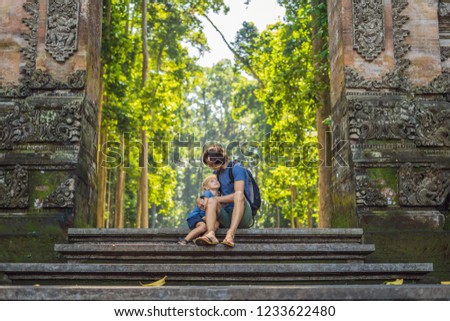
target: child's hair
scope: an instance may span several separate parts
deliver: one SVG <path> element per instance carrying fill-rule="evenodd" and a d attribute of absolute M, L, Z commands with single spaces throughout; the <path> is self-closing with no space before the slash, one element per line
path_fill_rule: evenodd
<path fill-rule="evenodd" d="M 205 190 L 207 189 L 207 186 L 210 180 L 214 178 L 215 179 L 217 180 L 217 176 L 213 174 L 211 175 L 210 175 L 207 177 L 205 179 L 202 184 L 202 189 Z"/>

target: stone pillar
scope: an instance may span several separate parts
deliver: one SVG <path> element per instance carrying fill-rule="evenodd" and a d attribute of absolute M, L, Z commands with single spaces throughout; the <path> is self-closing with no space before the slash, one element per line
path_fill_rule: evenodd
<path fill-rule="evenodd" d="M 101 1 L 86 0 L 0 0 L 0 220 L 7 226 L 26 233 L 34 232 L 40 233 L 51 225 L 64 229 L 71 226 L 95 226 L 96 192 L 96 172 L 95 163 L 97 146 L 97 111 L 100 100 L 100 81 Z M 39 219 L 39 224 L 34 223 Z"/>
<path fill-rule="evenodd" d="M 331 71 L 331 97 L 333 109 L 333 189 L 334 207 L 333 226 L 358 226 L 376 229 L 409 228 L 442 229 L 449 211 L 450 173 L 450 36 L 450 0 L 328 0 Z"/>

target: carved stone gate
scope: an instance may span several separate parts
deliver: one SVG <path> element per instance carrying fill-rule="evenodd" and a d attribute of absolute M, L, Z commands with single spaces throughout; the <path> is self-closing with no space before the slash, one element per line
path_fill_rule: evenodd
<path fill-rule="evenodd" d="M 449 101 L 450 41 L 450 0 L 328 0 L 330 32 L 331 86 L 334 151 L 333 176 L 334 213 L 332 220 L 334 228 L 350 226 L 442 229 L 449 209 L 450 173 L 450 105 Z M 33 235 L 55 225 L 62 230 L 70 226 L 95 226 L 96 188 L 97 112 L 100 102 L 100 69 L 101 1 L 87 0 L 0 0 L 0 233 L 15 235 Z M 17 242 L 8 240 L 5 244 L 0 237 L 1 246 L 11 248 Z M 37 250 L 27 259 L 42 261 Z"/>
<path fill-rule="evenodd" d="M 442 229 L 449 209 L 450 172 L 450 0 L 328 0 L 330 29 L 331 79 L 331 95 L 333 110 L 334 163 L 333 168 L 334 225 L 357 225 L 376 229 L 421 228 Z"/>
<path fill-rule="evenodd" d="M 55 236 L 71 225 L 95 226 L 96 196 L 96 172 L 95 163 L 97 146 L 97 112 L 100 101 L 100 74 L 99 61 L 101 26 L 101 11 L 102 1 L 76 0 L 0 0 L 0 231 L 4 234 L 27 238 L 52 231 Z M 2 248 L 13 249 L 17 241 L 2 241 Z M 30 259 L 38 258 L 41 252 L 31 249 Z"/>

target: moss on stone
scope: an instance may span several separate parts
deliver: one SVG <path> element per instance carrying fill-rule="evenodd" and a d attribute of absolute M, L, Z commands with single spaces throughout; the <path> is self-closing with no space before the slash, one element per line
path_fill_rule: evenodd
<path fill-rule="evenodd" d="M 42 209 L 42 201 L 46 198 L 58 188 L 60 184 L 64 182 L 69 175 L 69 172 L 59 171 L 32 171 L 29 175 L 30 196 L 29 197 L 29 209 L 28 213 L 38 213 L 44 211 L 46 211 Z"/>
<path fill-rule="evenodd" d="M 369 177 L 371 181 L 375 186 L 386 198 L 388 202 L 388 205 L 394 206 L 398 206 L 398 186 L 397 169 L 393 168 L 370 168 L 365 171 Z"/>
<path fill-rule="evenodd" d="M 433 263 L 433 272 L 427 275 L 423 281 L 429 283 L 435 283 L 446 280 L 450 280 L 450 231 L 388 231 L 366 231 L 365 229 L 364 234 L 365 243 L 370 244 L 375 244 L 376 251 L 368 256 L 366 263 Z"/>
<path fill-rule="evenodd" d="M 350 228 L 358 226 L 358 220 L 356 215 L 355 206 L 355 201 L 351 194 L 346 196 L 341 196 L 334 200 L 333 207 L 333 213 L 331 221 L 331 226 L 334 228 Z"/>
<path fill-rule="evenodd" d="M 54 250 L 54 243 L 66 243 L 67 235 L 67 227 L 64 225 L 66 212 L 55 212 L 50 214 L 42 215 L 9 216 L 0 218 L 0 225 L 2 228 L 0 232 L 0 262 L 55 262 L 59 260 Z"/>
<path fill-rule="evenodd" d="M 66 235 L 61 233 L 53 234 L 36 233 L 35 235 L 31 234 L 29 235 L 0 237 L 0 262 L 9 262 L 13 263 L 18 262 L 33 262 L 37 263 L 56 262 L 61 262 L 63 261 L 54 250 L 54 243 L 64 243 L 66 239 Z"/>

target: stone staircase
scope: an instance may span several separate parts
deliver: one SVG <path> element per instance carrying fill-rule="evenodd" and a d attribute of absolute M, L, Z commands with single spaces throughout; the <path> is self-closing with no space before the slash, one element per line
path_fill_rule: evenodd
<path fill-rule="evenodd" d="M 141 283 L 149 283 L 167 276 L 165 288 L 173 289 L 173 295 L 163 299 L 179 299 L 188 288 L 206 288 L 229 293 L 233 289 L 235 297 L 239 297 L 236 289 L 240 288 L 245 292 L 250 287 L 255 287 L 268 294 L 265 299 L 273 299 L 272 294 L 282 289 L 295 292 L 301 287 L 318 286 L 319 291 L 328 286 L 348 288 L 349 294 L 356 287 L 373 285 L 375 289 L 386 281 L 402 279 L 417 291 L 417 295 L 422 296 L 432 285 L 413 285 L 433 269 L 432 264 L 416 263 L 386 264 L 366 264 L 363 259 L 375 250 L 374 245 L 363 243 L 363 229 L 253 229 L 239 230 L 235 240 L 237 246 L 232 249 L 219 244 L 213 247 L 183 246 L 176 244 L 177 239 L 187 233 L 188 229 L 68 229 L 68 244 L 56 244 L 55 249 L 68 263 L 53 264 L 27 263 L 0 263 L 0 271 L 7 286 L 0 287 L 0 295 L 24 297 L 29 299 L 37 299 L 42 287 L 59 291 L 61 299 L 65 293 L 70 298 L 79 290 L 85 299 L 92 299 L 93 293 L 106 295 L 101 299 L 113 299 L 109 294 L 118 292 L 108 290 L 120 287 L 128 291 L 135 290 L 142 294 Z M 437 292 L 440 297 L 450 297 L 450 292 L 442 289 Z M 39 283 L 40 289 L 34 292 L 30 286 Z M 223 239 L 225 230 L 219 230 L 218 235 L 219 240 Z M 144 290 L 155 295 L 158 288 Z M 191 299 L 210 299 L 206 295 Z M 378 291 L 385 291 L 383 285 Z M 32 298 L 30 293 L 37 293 Z"/>
<path fill-rule="evenodd" d="M 70 229 L 68 237 L 69 244 L 55 244 L 55 251 L 59 253 L 69 262 L 75 263 L 86 262 L 124 262 L 133 263 L 142 262 L 155 264 L 160 263 L 182 263 L 233 262 L 258 263 L 269 262 L 273 263 L 280 262 L 342 262 L 362 263 L 365 257 L 375 250 L 374 245 L 362 244 L 362 230 L 356 229 L 331 229 L 327 230 L 309 229 L 298 230 L 286 229 L 240 230 L 236 238 L 237 246 L 231 249 L 221 245 L 210 247 L 201 247 L 191 244 L 187 246 L 175 245 L 177 238 L 188 233 L 187 229 L 84 229 Z M 224 239 L 226 230 L 219 230 L 218 235 L 219 240 Z"/>
<path fill-rule="evenodd" d="M 232 249 L 222 245 L 210 247 L 201 247 L 194 245 L 183 246 L 176 244 L 178 237 L 186 234 L 188 229 L 68 229 L 68 244 L 55 244 L 55 250 L 69 263 L 57 264 L 14 264 L 0 263 L 0 269 L 13 284 L 96 284 L 139 285 L 139 281 L 148 282 L 167 276 L 167 285 L 187 285 L 280 284 L 309 284 L 332 283 L 336 284 L 359 283 L 381 283 L 386 280 L 401 278 L 407 281 L 417 281 L 424 275 L 432 271 L 432 264 L 364 264 L 364 258 L 375 250 L 374 245 L 363 243 L 363 231 L 359 229 L 253 229 L 239 230 L 236 239 L 236 247 Z M 218 235 L 219 240 L 224 237 L 225 230 L 219 230 Z"/>

